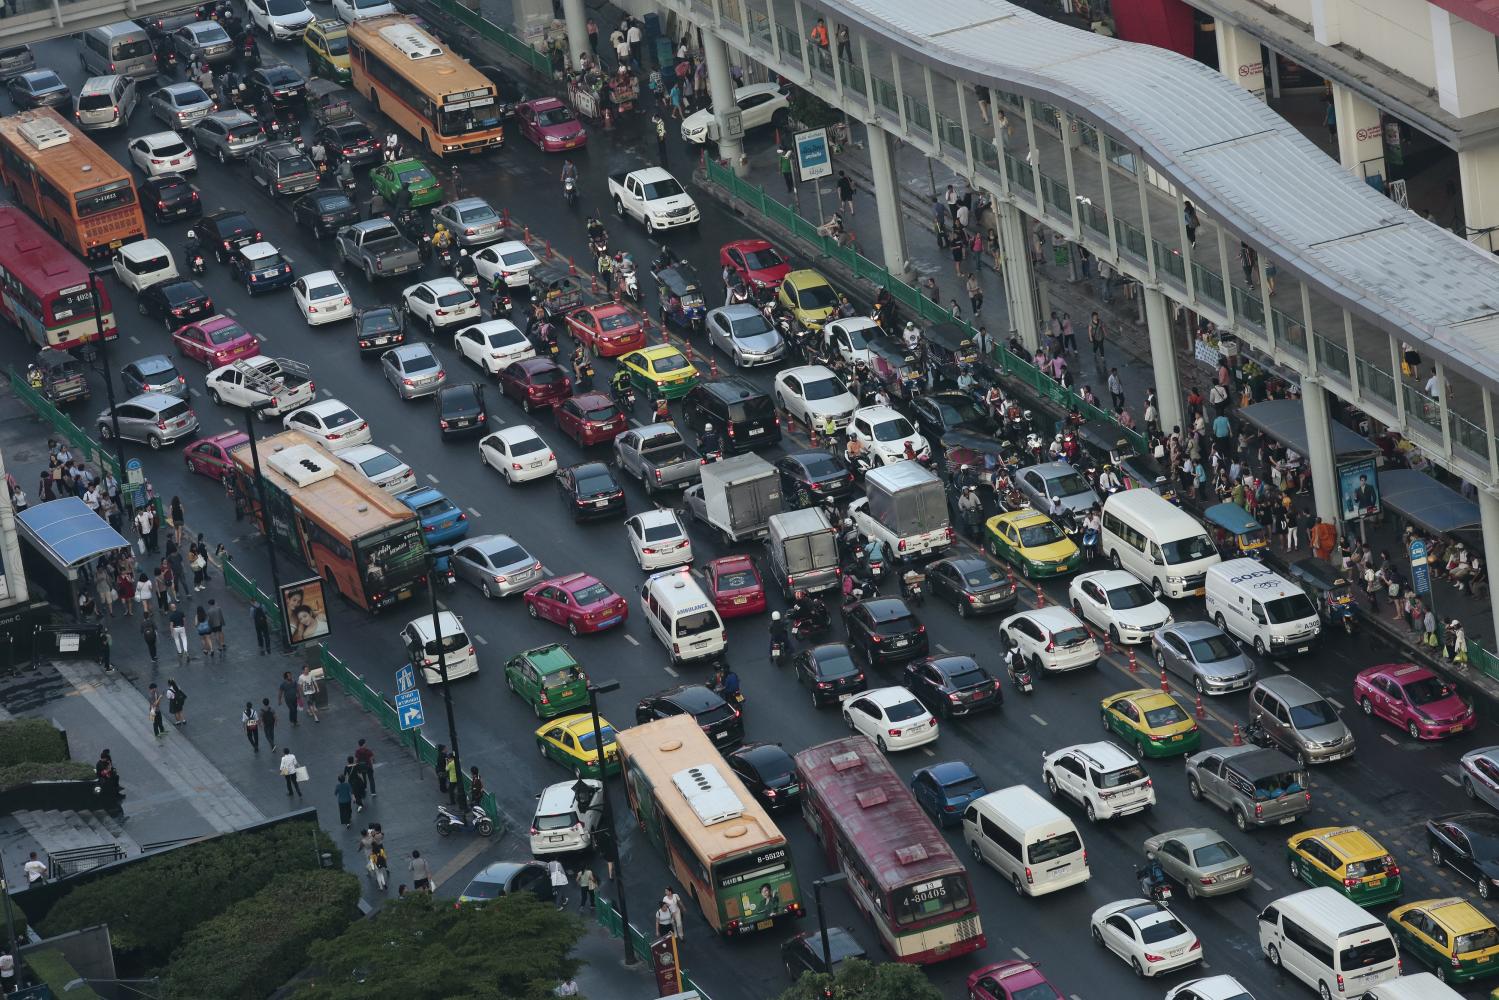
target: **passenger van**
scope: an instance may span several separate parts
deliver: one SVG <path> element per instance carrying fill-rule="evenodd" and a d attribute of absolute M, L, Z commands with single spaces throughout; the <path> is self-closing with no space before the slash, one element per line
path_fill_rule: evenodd
<path fill-rule="evenodd" d="M 1260 948 L 1272 965 L 1300 980 L 1325 997 L 1360 997 L 1372 987 L 1400 976 L 1400 963 L 1396 943 L 1387 925 L 1333 889 L 1323 886 L 1286 896 L 1264 908 L 1258 919 Z"/>
<path fill-rule="evenodd" d="M 455 680 L 479 673 L 476 650 L 465 630 L 461 618 L 449 611 L 441 611 L 438 617 L 442 633 L 442 657 L 448 680 Z M 421 671 L 425 682 L 430 685 L 441 684 L 443 679 L 438 660 L 438 646 L 434 638 L 432 616 L 424 615 L 407 623 L 401 634 L 402 642 L 410 662 Z"/>
<path fill-rule="evenodd" d="M 641 588 L 641 605 L 653 633 L 668 651 L 673 664 L 721 656 L 727 647 L 726 631 L 712 601 L 694 580 L 688 567 L 679 567 L 650 575 Z"/>
<path fill-rule="evenodd" d="M 115 275 L 119 281 L 138 295 L 146 288 L 158 282 L 180 276 L 170 251 L 159 239 L 148 238 L 124 244 L 114 251 L 112 262 Z"/>
<path fill-rule="evenodd" d="M 968 805 L 963 817 L 963 838 L 973 852 L 1010 880 L 1017 894 L 1034 897 L 1086 882 L 1090 875 L 1084 845 L 1071 819 L 1026 785 L 1016 785 L 984 795 Z"/>
<path fill-rule="evenodd" d="M 1411 974 L 1373 986 L 1358 1000 L 1463 1000 L 1461 994 L 1429 972 Z"/>
<path fill-rule="evenodd" d="M 1302 765 L 1327 763 L 1350 757 L 1356 749 L 1355 737 L 1329 702 L 1300 679 L 1283 674 L 1264 677 L 1256 682 L 1250 693 L 1251 724 L 1258 726 L 1266 738 Z"/>
<path fill-rule="evenodd" d="M 1279 656 L 1308 653 L 1312 650 L 1321 631 L 1321 620 L 1314 605 L 1299 586 L 1285 579 L 1255 559 L 1240 558 L 1209 567 L 1205 581 L 1206 610 L 1210 619 L 1220 628 L 1252 646 L 1257 654 Z"/>
<path fill-rule="evenodd" d="M 124 21 L 90 29 L 79 35 L 80 62 L 90 76 L 119 75 L 148 79 L 154 78 L 159 70 L 152 40 L 145 28 L 133 21 Z"/>
<path fill-rule="evenodd" d="M 1153 491 L 1142 487 L 1114 493 L 1105 501 L 1102 511 L 1101 549 L 1115 567 L 1125 569 L 1150 586 L 1156 595 L 1177 598 L 1203 595 L 1205 571 L 1222 560 L 1205 527 L 1189 514 L 1176 507 Z"/>
<path fill-rule="evenodd" d="M 128 124 L 139 98 L 138 85 L 135 76 L 115 75 L 90 77 L 82 86 L 75 101 L 75 119 L 81 129 L 94 130 L 124 126 Z"/>

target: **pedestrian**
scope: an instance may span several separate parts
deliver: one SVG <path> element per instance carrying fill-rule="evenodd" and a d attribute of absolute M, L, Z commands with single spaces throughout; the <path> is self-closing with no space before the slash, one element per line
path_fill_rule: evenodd
<path fill-rule="evenodd" d="M 1060 323 L 1061 331 L 1061 342 L 1063 350 L 1067 353 L 1076 354 L 1077 350 L 1073 325 L 1069 312 L 1063 312 Z"/>
<path fill-rule="evenodd" d="M 0 990 L 7 994 L 17 991 L 15 973 L 15 958 L 8 950 L 0 950 Z M 9 13 L 8 7 L 0 0 L 0 17 L 6 17 Z"/>
<path fill-rule="evenodd" d="M 1194 204 L 1188 199 L 1183 200 L 1183 222 L 1189 245 L 1195 246 L 1196 235 L 1200 226 L 1200 222 Z"/>
<path fill-rule="evenodd" d="M 216 605 L 216 600 L 211 598 L 208 602 L 208 621 L 210 628 L 210 633 L 217 651 L 221 655 L 227 651 L 227 642 L 224 632 L 225 621 L 222 609 Z"/>
<path fill-rule="evenodd" d="M 626 34 L 626 40 L 629 46 L 632 64 L 638 73 L 643 66 L 643 31 L 641 22 L 631 17 Z"/>
<path fill-rule="evenodd" d="M 429 893 L 433 892 L 432 876 L 429 864 L 422 856 L 420 850 L 413 849 L 407 866 L 413 878 L 413 890 Z"/>
<path fill-rule="evenodd" d="M 665 123 L 659 111 L 652 114 L 651 123 L 656 139 L 660 164 L 664 168 L 667 164 L 668 154 Z"/>
<path fill-rule="evenodd" d="M 946 186 L 943 198 L 948 212 L 950 222 L 956 225 L 959 200 L 954 185 L 950 184 Z"/>
<path fill-rule="evenodd" d="M 188 593 L 188 578 L 180 546 L 171 543 L 168 548 L 166 558 L 167 564 L 171 570 L 174 590 L 184 596 Z"/>
<path fill-rule="evenodd" d="M 437 759 L 434 766 L 437 779 L 439 793 L 448 794 L 451 803 L 456 805 L 456 767 L 453 757 L 444 744 L 437 744 Z"/>
<path fill-rule="evenodd" d="M 779 169 L 788 194 L 795 194 L 795 184 L 793 172 L 794 167 L 791 150 L 787 148 L 779 148 L 778 154 Z"/>
<path fill-rule="evenodd" d="M 352 819 L 352 813 L 353 791 L 346 775 L 340 774 L 335 787 L 335 797 L 339 812 L 339 820 L 345 828 L 350 828 Z"/>
<path fill-rule="evenodd" d="M 851 218 L 854 214 L 854 184 L 845 171 L 840 170 L 836 184 L 841 208 Z"/>
<path fill-rule="evenodd" d="M 257 600 L 252 607 L 252 620 L 255 631 L 257 644 L 261 655 L 265 655 L 271 652 L 270 620 L 265 608 Z"/>
<path fill-rule="evenodd" d="M 33 886 L 46 880 L 49 871 L 47 863 L 40 860 L 37 852 L 31 851 L 28 860 L 23 866 L 28 886 Z"/>
<path fill-rule="evenodd" d="M 153 614 L 152 598 L 154 593 L 154 586 L 150 578 L 143 572 L 139 572 L 135 587 L 135 600 L 140 606 L 143 618 L 150 618 Z"/>
<path fill-rule="evenodd" d="M 316 700 L 318 689 L 317 679 L 313 677 L 309 666 L 304 664 L 297 681 L 301 699 L 301 707 L 313 718 L 314 722 L 321 722 L 317 709 Z"/>
<path fill-rule="evenodd" d="M 198 605 L 195 612 L 195 628 L 206 657 L 211 659 L 214 653 L 211 636 L 211 627 L 208 622 L 207 611 L 202 605 Z"/>
<path fill-rule="evenodd" d="M 152 682 L 148 688 L 148 714 L 151 722 L 153 735 L 159 737 L 165 734 L 165 730 L 161 719 L 162 699 L 162 694 L 156 683 Z"/>
<path fill-rule="evenodd" d="M 567 904 L 566 891 L 570 881 L 568 874 L 560 862 L 555 857 L 546 864 L 557 910 L 564 910 Z"/>
<path fill-rule="evenodd" d="M 962 277 L 962 263 L 966 254 L 966 237 L 961 227 L 955 227 L 952 238 L 949 243 L 949 249 L 954 268 L 955 275 Z"/>
<path fill-rule="evenodd" d="M 190 659 L 186 622 L 186 613 L 180 605 L 173 608 L 168 617 L 170 631 L 175 650 L 180 659 L 186 660 Z"/>
<path fill-rule="evenodd" d="M 1223 416 L 1229 405 L 1229 394 L 1227 388 L 1220 383 L 1216 383 L 1209 389 L 1208 401 L 1214 407 L 1215 413 L 1218 417 Z"/>
<path fill-rule="evenodd" d="M 663 937 L 673 934 L 675 928 L 672 911 L 663 900 L 655 915 L 656 937 Z"/>
<path fill-rule="evenodd" d="M 1109 372 L 1107 386 L 1110 393 L 1113 409 L 1117 413 L 1123 410 L 1125 400 L 1122 383 L 1118 374 L 1117 367 L 1112 367 Z"/>
<path fill-rule="evenodd" d="M 206 554 L 206 550 L 194 542 L 189 546 L 188 555 L 188 565 L 193 574 L 193 584 L 194 590 L 200 592 L 206 589 L 206 581 L 208 577 Z"/>
<path fill-rule="evenodd" d="M 1325 96 L 1323 99 L 1325 103 L 1324 116 L 1324 125 L 1328 132 L 1329 139 L 1335 144 L 1337 143 L 1337 125 L 1335 105 L 1331 96 Z"/>
<path fill-rule="evenodd" d="M 947 213 L 944 204 L 940 198 L 934 198 L 931 207 L 931 212 L 935 235 L 940 249 L 945 249 L 947 245 Z"/>
<path fill-rule="evenodd" d="M 260 721 L 259 714 L 255 709 L 253 703 L 247 700 L 241 721 L 245 731 L 246 737 L 254 752 L 258 753 L 260 741 Z"/>
<path fill-rule="evenodd" d="M 277 719 L 275 711 L 268 698 L 263 698 L 261 706 L 258 712 L 258 720 L 268 745 L 274 749 L 275 744 L 274 737 L 274 732 Z"/>
<path fill-rule="evenodd" d="M 285 782 L 288 797 L 295 795 L 299 798 L 303 797 L 299 787 L 300 773 L 300 767 L 297 759 L 288 746 L 287 748 L 283 748 L 278 770 Z"/>
<path fill-rule="evenodd" d="M 186 528 L 185 513 L 180 497 L 174 495 L 171 501 L 169 514 L 175 540 L 179 546 L 182 541 L 182 536 Z"/>
<path fill-rule="evenodd" d="M 354 756 L 357 767 L 363 774 L 371 795 L 377 794 L 375 778 L 373 769 L 374 765 L 375 754 L 372 748 L 368 747 L 366 739 L 360 738 Z"/>
<path fill-rule="evenodd" d="M 158 662 L 158 654 L 157 650 L 158 634 L 153 619 L 145 618 L 141 625 L 141 633 L 151 660 L 154 663 Z"/>
<path fill-rule="evenodd" d="M 357 811 L 363 812 L 364 808 L 367 786 L 364 776 L 356 767 L 354 758 L 350 755 L 346 760 L 346 764 L 343 772 L 345 779 L 351 788 L 353 803 Z"/>
<path fill-rule="evenodd" d="M 686 940 L 683 931 L 683 907 L 681 898 L 669 884 L 665 889 L 662 903 L 670 911 L 673 931 L 679 940 Z"/>
<path fill-rule="evenodd" d="M 154 512 L 148 507 L 144 507 L 135 515 L 134 524 L 138 534 L 145 541 L 146 551 L 154 553 L 158 550 L 156 533 L 157 529 Z"/>
<path fill-rule="evenodd" d="M 180 726 L 185 725 L 183 710 L 185 706 L 186 696 L 174 679 L 169 679 L 166 695 L 169 710 L 173 717 L 174 725 Z"/>
<path fill-rule="evenodd" d="M 590 866 L 585 864 L 580 870 L 577 876 L 577 884 L 580 889 L 580 910 L 586 910 L 591 908 L 595 905 L 598 882 L 596 875 Z"/>
<path fill-rule="evenodd" d="M 965 283 L 965 289 L 970 301 L 970 307 L 973 315 L 976 319 L 982 307 L 984 296 L 976 271 L 968 274 Z"/>
<path fill-rule="evenodd" d="M 299 725 L 297 717 L 298 713 L 299 687 L 290 671 L 284 671 L 278 687 L 278 694 L 277 703 L 285 706 L 290 724 L 294 727 Z"/>

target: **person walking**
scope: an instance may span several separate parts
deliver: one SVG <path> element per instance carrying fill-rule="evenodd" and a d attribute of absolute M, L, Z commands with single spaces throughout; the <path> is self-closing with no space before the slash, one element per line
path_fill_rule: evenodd
<path fill-rule="evenodd" d="M 261 603 L 257 602 L 252 605 L 252 620 L 255 630 L 257 645 L 262 656 L 271 653 L 270 619 Z"/>
<path fill-rule="evenodd" d="M 375 753 L 364 738 L 359 738 L 354 756 L 356 767 L 362 774 L 372 796 L 377 795 L 374 770 Z"/>
<path fill-rule="evenodd" d="M 190 659 L 186 623 L 186 613 L 180 605 L 173 608 L 168 615 L 169 626 L 174 648 L 180 659 L 185 660 Z"/>
<path fill-rule="evenodd" d="M 260 721 L 259 714 L 254 707 L 253 702 L 247 701 L 241 720 L 247 739 L 255 753 L 258 753 L 260 744 Z"/>
<path fill-rule="evenodd" d="M 101 568 L 95 572 L 95 589 L 97 597 L 97 609 L 101 617 L 107 612 L 112 619 L 115 615 L 115 605 L 118 600 L 118 594 L 114 587 L 113 575 Z"/>
<path fill-rule="evenodd" d="M 258 720 L 268 745 L 275 748 L 274 733 L 276 722 L 276 713 L 268 698 L 263 698 L 261 706 L 257 714 Z"/>
<path fill-rule="evenodd" d="M 851 218 L 854 214 L 854 184 L 845 171 L 840 170 L 838 176 L 836 184 L 841 208 Z"/>
<path fill-rule="evenodd" d="M 184 711 L 186 696 L 174 679 L 169 679 L 166 695 L 169 710 L 173 717 L 174 725 L 180 726 L 185 725 Z"/>
<path fill-rule="evenodd" d="M 969 298 L 971 311 L 975 319 L 979 314 L 983 304 L 983 292 L 976 271 L 968 273 L 965 283 L 965 290 Z"/>
<path fill-rule="evenodd" d="M 558 859 L 554 858 L 547 863 L 550 883 L 553 891 L 554 901 L 558 910 L 566 909 L 567 903 L 566 890 L 569 884 L 570 880 L 566 871 Z"/>
<path fill-rule="evenodd" d="M 31 851 L 28 860 L 23 866 L 28 887 L 42 883 L 46 880 L 49 870 L 47 863 L 40 860 L 37 852 Z"/>
<path fill-rule="evenodd" d="M 195 614 L 195 624 L 196 632 L 199 637 L 205 657 L 212 658 L 213 650 L 211 635 L 211 628 L 209 624 L 206 610 L 203 605 L 198 605 Z"/>
<path fill-rule="evenodd" d="M 278 771 L 285 781 L 288 797 L 295 795 L 299 798 L 303 797 L 299 785 L 299 773 L 300 766 L 296 757 L 288 747 L 283 749 Z"/>
<path fill-rule="evenodd" d="M 304 665 L 297 681 L 298 690 L 301 696 L 301 706 L 315 722 L 320 722 L 316 701 L 318 690 L 317 680 L 312 676 L 309 665 Z"/>
<path fill-rule="evenodd" d="M 418 849 L 413 849 L 408 864 L 408 869 L 412 877 L 413 890 L 431 894 L 433 890 L 432 875 L 429 864 Z"/>
<path fill-rule="evenodd" d="M 278 694 L 277 703 L 285 706 L 290 723 L 294 728 L 299 725 L 297 716 L 298 712 L 299 686 L 290 671 L 284 671 L 278 687 Z"/>
<path fill-rule="evenodd" d="M 188 564 L 193 574 L 193 586 L 195 591 L 200 592 L 206 589 L 206 582 L 208 578 L 206 552 L 200 545 L 194 543 L 189 546 L 188 555 Z"/>
<path fill-rule="evenodd" d="M 183 534 L 186 529 L 186 523 L 184 507 L 179 497 L 174 495 L 170 504 L 169 515 L 175 541 L 180 547 Z"/>
<path fill-rule="evenodd" d="M 174 591 L 183 596 L 188 595 L 188 577 L 180 546 L 173 544 L 168 547 L 166 558 L 167 564 L 171 570 Z"/>
<path fill-rule="evenodd" d="M 674 933 L 674 925 L 672 911 L 663 900 L 655 915 L 656 937 L 664 937 Z"/>
<path fill-rule="evenodd" d="M 665 123 L 659 111 L 652 113 L 651 124 L 657 141 L 659 163 L 662 167 L 666 167 L 668 160 L 668 153 Z M 673 101 L 675 105 L 680 99 L 679 91 L 674 88 L 673 92 L 674 96 Z"/>
<path fill-rule="evenodd" d="M 150 507 L 144 507 L 135 515 L 134 524 L 138 534 L 145 542 L 147 552 L 153 553 L 158 551 L 158 547 L 156 533 L 157 529 L 154 513 Z"/>
<path fill-rule="evenodd" d="M 437 775 L 439 792 L 447 794 L 450 802 L 454 806 L 458 805 L 460 783 L 458 779 L 457 762 L 453 754 L 449 752 L 444 744 L 439 744 L 437 748 L 437 761 L 435 767 Z"/>
<path fill-rule="evenodd" d="M 778 163 L 780 172 L 788 194 L 795 194 L 794 165 L 790 148 L 779 148 L 778 153 Z"/>
<path fill-rule="evenodd" d="M 576 881 L 580 891 L 580 911 L 585 911 L 594 907 L 598 885 L 597 877 L 590 866 L 585 864 L 578 873 Z"/>
<path fill-rule="evenodd" d="M 210 634 L 217 652 L 222 656 L 227 650 L 227 642 L 224 632 L 225 621 L 222 609 L 216 605 L 216 600 L 211 598 L 208 603 L 208 621 L 210 628 Z"/>
<path fill-rule="evenodd" d="M 346 765 L 343 771 L 343 776 L 351 788 L 354 807 L 360 812 L 364 810 L 367 787 L 363 774 L 357 768 L 353 757 L 346 757 Z"/>
<path fill-rule="evenodd" d="M 339 774 L 335 788 L 335 797 L 338 807 L 340 823 L 346 828 L 351 827 L 353 792 L 350 783 L 345 775 Z"/>
<path fill-rule="evenodd" d="M 161 737 L 166 732 L 161 718 L 162 710 L 162 693 L 155 682 L 149 684 L 148 691 L 148 712 L 152 727 L 153 736 Z"/>
<path fill-rule="evenodd" d="M 1111 397 L 1113 408 L 1116 414 L 1123 410 L 1125 400 L 1122 382 L 1118 373 L 1117 367 L 1110 368 L 1107 384 Z"/>
<path fill-rule="evenodd" d="M 154 663 L 158 662 L 157 644 L 158 640 L 158 634 L 153 619 L 147 618 L 142 622 L 141 633 L 151 660 Z"/>
<path fill-rule="evenodd" d="M 665 890 L 662 902 L 670 911 L 673 930 L 678 940 L 685 941 L 683 922 L 684 911 L 681 898 L 673 888 L 668 885 Z"/>
<path fill-rule="evenodd" d="M 135 587 L 135 600 L 140 606 L 143 618 L 150 618 L 154 612 L 152 601 L 154 593 L 154 585 L 151 578 L 142 570 L 137 575 Z"/>

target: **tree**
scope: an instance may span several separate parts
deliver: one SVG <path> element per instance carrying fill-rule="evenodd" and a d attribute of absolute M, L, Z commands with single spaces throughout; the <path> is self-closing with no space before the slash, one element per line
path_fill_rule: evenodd
<path fill-rule="evenodd" d="M 339 937 L 319 941 L 310 950 L 314 975 L 295 995 L 296 1000 L 407 1000 L 424 995 L 452 1000 L 553 1000 L 553 987 L 574 974 L 581 963 L 569 957 L 585 929 L 578 918 L 525 894 L 501 897 L 479 907 L 434 901 L 427 893 L 411 893 L 385 906 L 376 916 L 355 923 Z"/>
<path fill-rule="evenodd" d="M 839 965 L 835 976 L 805 972 L 798 982 L 781 994 L 779 1000 L 824 1000 L 830 996 L 833 1000 L 942 1000 L 942 992 L 929 981 L 922 970 L 912 965 L 891 963 L 875 964 L 860 960 L 851 960 Z"/>

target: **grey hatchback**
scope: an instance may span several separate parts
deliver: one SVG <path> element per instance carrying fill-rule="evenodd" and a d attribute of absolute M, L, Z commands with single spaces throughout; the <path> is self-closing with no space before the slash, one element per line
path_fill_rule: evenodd
<path fill-rule="evenodd" d="M 121 439 L 144 442 L 154 449 L 176 442 L 194 433 L 199 425 L 197 417 L 186 401 L 175 396 L 161 393 L 151 392 L 137 395 L 102 411 L 96 420 L 100 440 L 113 439 L 116 421 Z"/>
<path fill-rule="evenodd" d="M 380 357 L 383 374 L 402 399 L 412 399 L 436 393 L 447 377 L 441 363 L 425 343 L 406 344 L 386 351 Z"/>
<path fill-rule="evenodd" d="M 168 356 L 161 354 L 154 354 L 132 361 L 121 370 L 121 382 L 127 394 L 133 395 L 149 393 L 159 393 L 188 399 L 189 390 L 185 379 Z"/>

